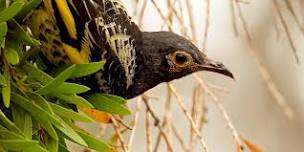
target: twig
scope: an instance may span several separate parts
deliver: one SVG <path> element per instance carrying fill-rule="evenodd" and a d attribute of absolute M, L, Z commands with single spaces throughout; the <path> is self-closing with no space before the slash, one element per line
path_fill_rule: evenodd
<path fill-rule="evenodd" d="M 152 138 L 151 134 L 152 130 L 150 122 L 151 122 L 151 115 L 149 111 L 147 109 L 146 111 L 146 124 L 145 122 L 146 130 L 146 134 L 147 148 L 147 152 L 152 152 Z"/>
<path fill-rule="evenodd" d="M 209 33 L 210 19 L 211 6 L 210 3 L 211 3 L 210 0 L 206 0 L 206 6 L 207 4 L 206 9 L 205 25 L 204 35 L 203 46 L 203 50 L 205 51 L 207 48 L 208 37 Z"/>
<path fill-rule="evenodd" d="M 134 118 L 134 124 L 132 130 L 130 134 L 129 141 L 128 145 L 129 149 L 130 152 L 132 151 L 132 146 L 134 139 L 134 138 L 136 131 L 139 118 L 140 114 L 141 104 L 141 98 L 138 98 L 137 101 L 136 108 L 136 112 Z"/>
<path fill-rule="evenodd" d="M 119 126 L 116 119 L 114 119 L 116 118 L 112 116 L 111 118 L 113 126 L 115 130 L 119 140 L 122 148 L 124 152 L 128 152 L 128 148 L 120 131 Z"/>
<path fill-rule="evenodd" d="M 196 124 L 195 123 L 193 119 L 187 110 L 180 95 L 178 94 L 176 89 L 173 85 L 169 83 L 169 85 L 170 89 L 176 98 L 178 100 L 176 100 L 179 105 L 179 106 L 183 112 L 190 122 L 191 126 L 200 140 L 200 142 L 205 152 L 208 152 L 208 148 L 206 143 L 203 137 L 198 129 Z"/>
<path fill-rule="evenodd" d="M 188 148 L 187 147 L 180 132 L 175 126 L 172 122 L 171 125 L 171 129 L 172 127 L 173 132 L 177 139 L 179 143 L 180 143 L 183 150 L 183 151 L 187 151 Z"/>
<path fill-rule="evenodd" d="M 279 5 L 277 1 L 278 0 L 272 0 L 274 7 L 279 17 L 280 21 L 287 36 L 288 41 L 292 50 L 297 63 L 300 63 L 300 58 L 299 60 L 298 52 L 296 48 L 293 40 L 292 39 L 291 33 L 286 22 L 280 9 L 279 10 Z"/>
<path fill-rule="evenodd" d="M 188 11 L 189 21 L 190 19 L 190 25 L 192 33 L 192 38 L 195 43 L 197 42 L 197 38 L 196 33 L 197 33 L 196 31 L 194 19 L 193 14 L 191 1 L 187 0 L 185 0 L 187 9 Z"/>
<path fill-rule="evenodd" d="M 202 87 L 203 87 L 207 94 L 211 96 L 212 100 L 216 105 L 217 107 L 220 111 L 225 120 L 228 125 L 228 127 L 230 130 L 236 143 L 242 147 L 243 143 L 241 139 L 239 134 L 235 128 L 227 113 L 225 109 L 220 103 L 215 95 L 208 87 L 202 79 L 196 74 L 194 74 L 194 78 L 199 82 Z"/>
<path fill-rule="evenodd" d="M 154 125 L 157 126 L 160 132 L 160 133 L 163 137 L 165 141 L 168 148 L 168 151 L 171 152 L 173 151 L 173 146 L 170 141 L 167 135 L 164 131 L 162 127 L 159 125 L 160 119 L 156 116 L 154 112 L 150 106 L 148 102 L 149 102 L 149 97 L 146 95 L 142 95 L 142 99 L 144 102 L 146 106 L 146 108 L 149 112 L 154 120 Z M 158 150 L 154 148 L 154 151 L 155 152 L 155 150 Z"/>

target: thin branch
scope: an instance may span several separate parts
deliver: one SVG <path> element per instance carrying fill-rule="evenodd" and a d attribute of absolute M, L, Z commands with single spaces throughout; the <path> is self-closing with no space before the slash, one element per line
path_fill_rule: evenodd
<path fill-rule="evenodd" d="M 298 52 L 296 48 L 293 40 L 291 34 L 290 29 L 288 27 L 287 23 L 284 18 L 282 13 L 279 7 L 279 5 L 277 1 L 278 0 L 272 0 L 274 7 L 279 17 L 280 21 L 287 36 L 288 41 L 292 50 L 297 63 L 300 63 L 300 58 L 299 60 Z"/>
<path fill-rule="evenodd" d="M 207 48 L 208 37 L 209 33 L 210 19 L 211 6 L 210 2 L 211 4 L 210 0 L 206 0 L 206 10 L 205 25 L 204 35 L 203 46 L 203 47 L 204 52 Z"/>
<path fill-rule="evenodd" d="M 195 132 L 195 134 L 199 137 L 200 141 L 201 144 L 205 152 L 208 152 L 208 148 L 206 143 L 203 137 L 198 129 L 196 124 L 195 123 L 193 119 L 187 110 L 181 97 L 177 92 L 176 88 L 171 84 L 169 82 L 169 85 L 170 89 L 176 98 L 178 100 L 176 100 L 179 106 L 183 112 L 190 122 L 191 126 Z"/>

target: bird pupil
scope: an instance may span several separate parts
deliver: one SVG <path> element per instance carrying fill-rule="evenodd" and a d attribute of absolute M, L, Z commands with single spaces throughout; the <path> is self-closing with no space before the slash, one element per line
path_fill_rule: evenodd
<path fill-rule="evenodd" d="M 187 62 L 187 56 L 181 53 L 177 53 L 175 57 L 176 62 L 180 64 L 182 64 L 186 62 Z"/>

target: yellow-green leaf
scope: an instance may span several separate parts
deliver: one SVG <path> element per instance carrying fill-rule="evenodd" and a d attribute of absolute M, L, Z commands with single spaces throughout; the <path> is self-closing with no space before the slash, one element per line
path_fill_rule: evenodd
<path fill-rule="evenodd" d="M 22 2 L 17 1 L 15 2 L 11 5 L 5 9 L 0 12 L 0 23 L 3 22 L 5 22 L 13 18 L 22 8 L 24 3 Z"/>

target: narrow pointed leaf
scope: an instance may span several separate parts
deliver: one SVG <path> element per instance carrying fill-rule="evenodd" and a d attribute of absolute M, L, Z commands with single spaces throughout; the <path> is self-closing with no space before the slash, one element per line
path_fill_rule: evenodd
<path fill-rule="evenodd" d="M 33 9 L 37 7 L 42 1 L 43 0 L 31 0 L 25 4 L 22 9 L 16 16 L 18 18 L 23 17 L 27 14 Z"/>
<path fill-rule="evenodd" d="M 24 3 L 17 1 L 15 2 L 11 5 L 5 9 L 0 12 L 0 23 L 3 22 L 5 22 L 13 18 L 22 8 Z"/>
<path fill-rule="evenodd" d="M 4 113 L 0 110 L 0 118 L 1 122 L 5 125 L 5 127 L 9 129 L 9 130 L 19 134 L 23 134 L 21 130 L 12 122 L 6 117 Z"/>
<path fill-rule="evenodd" d="M 62 117 L 68 118 L 74 120 L 76 120 L 84 122 L 94 122 L 94 120 L 87 116 L 73 111 L 69 109 L 67 109 L 63 107 L 53 103 L 50 103 L 50 104 L 52 108 L 54 112 L 55 110 L 55 113 Z"/>
<path fill-rule="evenodd" d="M 2 87 L 2 99 L 5 106 L 7 109 L 10 105 L 11 95 L 11 90 L 10 77 L 9 73 L 7 69 L 5 69 L 4 73 L 4 77 L 6 81 L 5 84 L 6 82 L 6 86 Z"/>
<path fill-rule="evenodd" d="M 76 131 L 86 142 L 87 144 L 88 142 L 88 148 L 90 148 L 96 150 L 100 152 L 106 152 L 110 151 L 110 146 L 103 141 L 99 139 L 96 138 L 85 131 L 76 126 L 73 127 Z"/>
<path fill-rule="evenodd" d="M 5 87 L 7 82 L 6 81 L 5 77 L 0 73 L 0 87 L 4 86 Z"/>
<path fill-rule="evenodd" d="M 24 30 L 22 26 L 16 21 L 14 20 L 12 20 L 8 22 L 9 24 L 9 28 L 14 30 L 11 31 L 11 33 L 12 37 L 17 38 L 19 42 L 21 42 L 25 44 L 25 45 L 36 46 L 40 45 L 40 42 L 37 40 L 31 37 L 28 32 Z"/>
<path fill-rule="evenodd" d="M 71 66 L 64 71 L 59 74 L 56 78 L 47 84 L 42 88 L 40 90 L 36 91 L 38 94 L 47 94 L 55 91 L 58 87 L 60 85 L 66 80 L 68 79 L 75 69 L 75 65 L 73 65 Z"/>
<path fill-rule="evenodd" d="M 78 64 L 76 65 L 76 69 L 71 76 L 71 78 L 76 78 L 85 76 L 95 73 L 100 70 L 103 69 L 104 63 L 106 62 L 102 61 L 100 62 L 95 62 L 84 64 Z"/>
<path fill-rule="evenodd" d="M 116 101 L 111 100 L 103 95 L 98 93 L 94 94 L 93 94 L 88 97 L 87 98 L 88 101 L 93 104 L 95 108 L 101 111 L 107 112 L 112 114 L 125 115 L 130 115 L 131 113 L 131 111 L 125 106 L 121 104 Z"/>
<path fill-rule="evenodd" d="M 22 131 L 25 138 L 31 140 L 32 138 L 32 117 L 26 112 L 22 109 L 17 106 L 13 106 L 12 109 L 12 113 L 14 122 L 19 128 Z"/>
<path fill-rule="evenodd" d="M 4 45 L 5 37 L 7 33 L 8 28 L 6 22 L 2 22 L 1 24 L 0 22 L 0 47 L 2 47 L 3 49 Z"/>
<path fill-rule="evenodd" d="M 20 139 L 18 140 L 0 140 L 0 146 L 1 146 L 5 149 L 11 151 L 20 151 L 32 146 L 34 146 L 38 144 L 38 141 L 28 140 L 24 140 Z"/>
<path fill-rule="evenodd" d="M 93 106 L 90 102 L 83 98 L 79 96 L 75 95 L 58 94 L 57 94 L 51 94 L 56 97 L 57 97 L 62 100 L 68 103 L 70 103 L 75 104 L 75 105 L 84 107 L 89 108 L 93 108 Z"/>
<path fill-rule="evenodd" d="M 34 66 L 30 64 L 26 64 L 23 68 L 29 75 L 29 76 L 33 77 L 44 85 L 48 84 L 49 82 L 54 80 L 51 76 L 45 73 L 39 69 Z M 85 86 L 71 83 L 64 82 L 64 83 L 60 85 L 57 89 L 57 92 L 60 92 L 66 94 L 74 94 L 83 93 L 89 90 L 89 88 Z"/>
<path fill-rule="evenodd" d="M 32 101 L 30 101 L 26 98 L 13 92 L 12 95 L 12 101 L 16 104 L 23 108 L 27 111 L 34 117 L 36 117 L 42 120 L 49 121 L 51 121 L 53 124 L 60 125 L 60 123 L 58 119 L 54 116 L 40 107 Z"/>
<path fill-rule="evenodd" d="M 65 135 L 73 141 L 81 145 L 86 146 L 87 146 L 87 144 L 81 137 L 78 133 L 73 130 L 74 129 L 70 127 L 66 122 L 59 118 L 58 119 L 60 120 L 61 124 L 60 126 L 56 125 L 55 125 L 57 129 L 58 129 Z"/>

